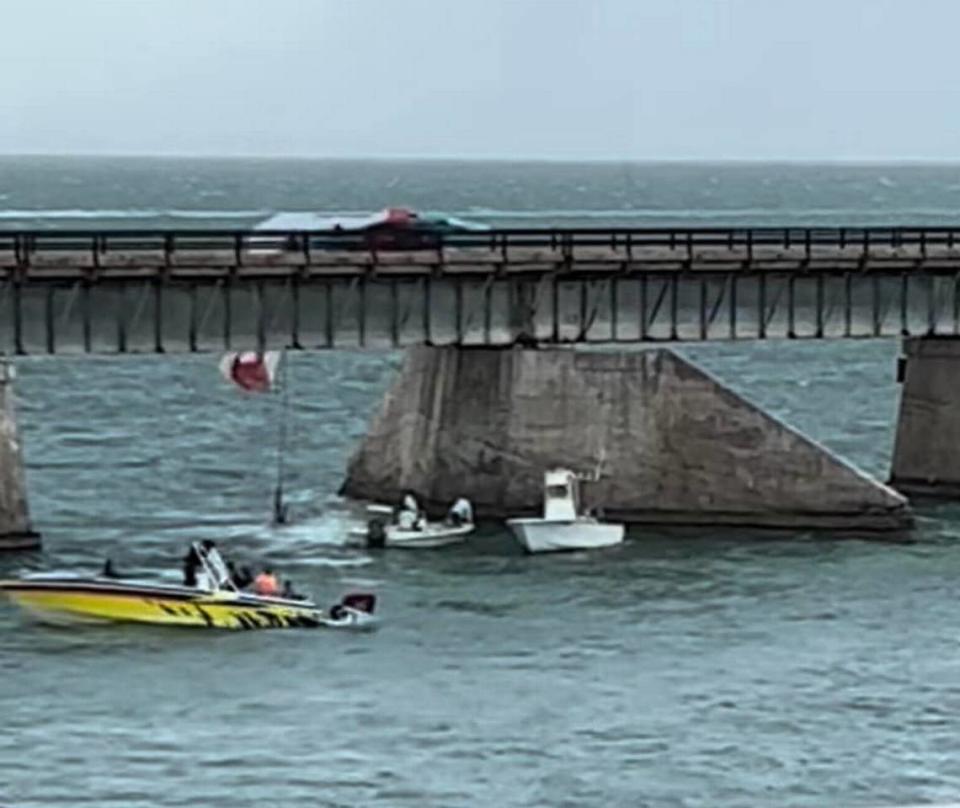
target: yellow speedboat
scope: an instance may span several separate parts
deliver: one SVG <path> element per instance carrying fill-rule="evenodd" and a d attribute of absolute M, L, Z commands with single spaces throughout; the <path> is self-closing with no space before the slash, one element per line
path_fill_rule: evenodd
<path fill-rule="evenodd" d="M 194 545 L 208 574 L 199 587 L 98 576 L 88 577 L 66 574 L 32 574 L 13 580 L 0 581 L 0 592 L 31 614 L 46 622 L 71 623 L 135 622 L 159 625 L 244 630 L 254 629 L 323 627 L 359 629 L 372 627 L 376 596 L 365 593 L 348 594 L 327 610 L 306 599 L 258 595 L 238 589 L 219 568 L 223 565 L 218 556 L 212 559 L 198 545 Z"/>

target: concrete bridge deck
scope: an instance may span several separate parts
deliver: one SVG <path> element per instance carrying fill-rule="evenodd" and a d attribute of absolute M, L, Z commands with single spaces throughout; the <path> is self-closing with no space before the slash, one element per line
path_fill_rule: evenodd
<path fill-rule="evenodd" d="M 844 228 L 828 229 L 758 228 L 754 229 L 532 229 L 429 235 L 422 244 L 388 249 L 380 236 L 339 232 L 205 231 L 45 231 L 0 233 L 0 351 L 7 353 L 190 351 L 281 345 L 302 348 L 399 346 L 415 344 L 509 344 L 521 336 L 544 342 L 632 342 L 733 339 L 913 336 L 960 333 L 960 229 Z"/>

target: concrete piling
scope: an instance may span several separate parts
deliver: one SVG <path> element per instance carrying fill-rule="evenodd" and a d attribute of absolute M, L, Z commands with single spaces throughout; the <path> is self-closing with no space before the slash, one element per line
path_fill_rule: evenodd
<path fill-rule="evenodd" d="M 21 443 L 15 413 L 13 391 L 14 370 L 12 364 L 0 360 L 0 551 L 34 549 L 40 546 L 40 536 L 32 528 L 29 516 Z"/>
<path fill-rule="evenodd" d="M 898 379 L 902 386 L 890 484 L 908 495 L 953 498 L 960 498 L 960 337 L 936 337 L 906 338 L 903 343 L 903 355 L 898 363 Z"/>

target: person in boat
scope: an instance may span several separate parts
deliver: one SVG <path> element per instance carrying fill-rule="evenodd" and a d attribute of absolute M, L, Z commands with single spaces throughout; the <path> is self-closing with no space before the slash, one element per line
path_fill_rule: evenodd
<path fill-rule="evenodd" d="M 183 560 L 183 585 L 189 587 L 196 587 L 198 583 L 197 580 L 197 572 L 201 565 L 200 559 L 196 549 L 195 545 L 191 544 L 189 549 Z"/>
<path fill-rule="evenodd" d="M 419 514 L 420 510 L 419 504 L 413 492 L 407 489 L 402 498 L 400 508 L 400 512 L 409 511 L 415 514 Z"/>
<path fill-rule="evenodd" d="M 280 597 L 290 600 L 305 600 L 306 596 L 296 592 L 293 588 L 292 582 L 288 579 L 284 583 L 283 589 Z"/>
<path fill-rule="evenodd" d="M 408 490 L 403 496 L 400 509 L 397 515 L 397 524 L 401 529 L 412 530 L 423 530 L 424 518 L 414 494 Z"/>
<path fill-rule="evenodd" d="M 250 585 L 253 581 L 253 576 L 249 567 L 245 566 L 238 569 L 232 560 L 228 560 L 226 563 L 230 576 L 230 580 L 237 589 L 242 589 Z"/>
<path fill-rule="evenodd" d="M 473 523 L 473 513 L 471 503 L 465 497 L 460 497 L 452 505 L 448 513 L 447 520 L 448 524 L 456 527 L 467 524 Z"/>
<path fill-rule="evenodd" d="M 280 593 L 280 587 L 278 579 L 271 568 L 267 567 L 254 579 L 253 586 L 255 594 L 263 596 L 278 596 Z"/>

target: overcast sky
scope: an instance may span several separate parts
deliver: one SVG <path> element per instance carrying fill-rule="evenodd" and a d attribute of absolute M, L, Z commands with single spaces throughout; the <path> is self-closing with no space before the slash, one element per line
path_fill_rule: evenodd
<path fill-rule="evenodd" d="M 960 7 L 955 0 L 88 0 L 4 0 L 0 54 L 0 153 L 43 153 L 469 157 L 576 159 L 954 159 L 960 157 L 960 65 L 957 61 Z"/>

